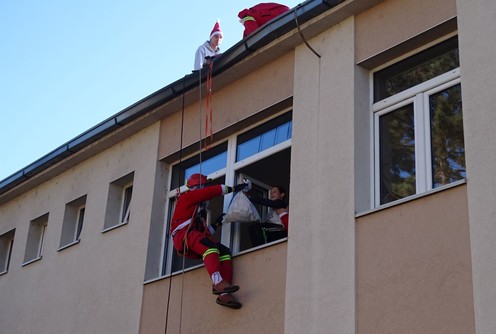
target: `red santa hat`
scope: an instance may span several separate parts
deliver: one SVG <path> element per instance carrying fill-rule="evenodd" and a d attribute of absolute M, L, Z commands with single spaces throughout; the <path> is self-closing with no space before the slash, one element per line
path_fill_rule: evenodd
<path fill-rule="evenodd" d="M 212 30 L 210 35 L 210 39 L 217 35 L 221 35 L 222 36 L 223 34 L 220 27 L 220 23 L 218 19 L 215 24 L 213 29 Z"/>

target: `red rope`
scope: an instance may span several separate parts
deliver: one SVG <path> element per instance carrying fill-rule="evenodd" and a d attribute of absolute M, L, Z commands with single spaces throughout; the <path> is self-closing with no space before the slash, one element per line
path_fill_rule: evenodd
<path fill-rule="evenodd" d="M 213 65 L 213 61 L 211 61 L 208 69 L 206 83 L 207 92 L 206 103 L 206 108 L 205 131 L 205 149 L 208 150 L 211 146 L 213 142 L 213 126 L 212 122 L 213 118 L 212 97 L 212 79 Z M 207 143 L 207 138 L 210 137 L 210 141 L 211 142 Z"/>

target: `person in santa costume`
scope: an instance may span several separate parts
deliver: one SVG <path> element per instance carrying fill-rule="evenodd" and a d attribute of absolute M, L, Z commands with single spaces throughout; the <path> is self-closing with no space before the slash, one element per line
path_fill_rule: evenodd
<path fill-rule="evenodd" d="M 209 40 L 200 45 L 197 50 L 195 55 L 194 66 L 194 70 L 200 70 L 204 66 L 209 64 L 211 59 L 216 56 L 220 54 L 220 50 L 219 46 L 222 42 L 223 34 L 221 30 L 219 20 L 217 20 L 211 32 Z"/>
<path fill-rule="evenodd" d="M 213 283 L 212 288 L 212 293 L 218 296 L 215 303 L 234 309 L 239 309 L 242 305 L 231 295 L 238 290 L 240 286 L 232 285 L 232 277 L 233 273 L 230 249 L 217 241 L 213 238 L 214 228 L 206 223 L 206 202 L 217 196 L 222 196 L 230 192 L 243 190 L 249 185 L 244 183 L 232 187 L 224 185 L 209 185 L 210 181 L 205 175 L 197 173 L 190 176 L 186 185 L 190 190 L 179 195 L 171 221 L 171 228 L 174 247 L 179 254 L 191 258 L 202 259 L 206 269 Z M 221 219 L 216 219 L 219 224 Z"/>
<path fill-rule="evenodd" d="M 244 38 L 255 31 L 261 26 L 269 21 L 285 12 L 289 11 L 289 7 L 281 4 L 275 3 L 260 3 L 250 8 L 242 10 L 238 14 L 239 19 L 240 17 L 240 22 L 244 25 L 245 29 L 243 34 L 243 38 Z"/>

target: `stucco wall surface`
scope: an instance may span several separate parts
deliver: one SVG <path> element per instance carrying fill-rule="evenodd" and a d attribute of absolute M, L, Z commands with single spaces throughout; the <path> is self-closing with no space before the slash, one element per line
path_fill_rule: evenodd
<path fill-rule="evenodd" d="M 235 295 L 243 305 L 240 310 L 232 310 L 215 304 L 215 297 L 211 292 L 211 282 L 204 267 L 189 271 L 182 275 L 173 276 L 171 283 L 166 279 L 144 285 L 143 307 L 140 330 L 140 334 L 161 334 L 165 332 L 167 315 L 167 333 L 179 333 L 179 329 L 184 333 L 212 334 L 243 333 L 283 333 L 284 327 L 284 310 L 287 242 L 283 242 L 278 244 L 239 256 L 234 257 L 234 284 L 240 285 L 240 289 Z M 167 302 L 170 283 L 171 296 L 168 309 Z"/>
<path fill-rule="evenodd" d="M 6 204 L 0 209 L 1 229 L 16 228 L 15 239 L 9 271 L 0 277 L 0 332 L 12 334 L 32 334 L 75 333 L 82 334 L 109 333 L 134 334 L 138 332 L 148 227 L 154 182 L 159 127 L 158 123 L 132 136 L 128 139 L 50 180 Z M 111 182 L 134 171 L 133 194 L 131 202 L 131 214 L 129 223 L 102 234 L 105 216 L 108 190 Z M 66 203 L 87 194 L 85 217 L 80 242 L 62 250 L 59 250 L 63 218 Z M 42 258 L 35 262 L 22 266 L 30 221 L 46 213 L 50 213 L 44 240 Z"/>
<path fill-rule="evenodd" d="M 367 215 L 357 219 L 357 318 L 358 334 L 382 334 L 395 333 L 410 334 L 427 333 L 466 334 L 475 333 L 473 311 L 469 226 L 468 221 L 466 186 L 463 185 Z"/>

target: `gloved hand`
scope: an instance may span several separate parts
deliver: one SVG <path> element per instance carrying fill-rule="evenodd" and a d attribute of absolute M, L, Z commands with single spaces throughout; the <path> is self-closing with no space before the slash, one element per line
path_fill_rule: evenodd
<path fill-rule="evenodd" d="M 248 187 L 248 184 L 246 183 L 243 183 L 239 184 L 233 187 L 233 191 L 236 192 L 243 190 L 247 187 Z"/>
<path fill-rule="evenodd" d="M 213 230 L 217 230 L 217 228 L 222 226 L 222 221 L 225 215 L 225 213 L 223 213 L 216 218 L 216 220 L 210 225 L 215 229 Z"/>
<path fill-rule="evenodd" d="M 252 184 L 251 180 L 247 179 L 243 179 L 243 183 L 247 185 L 244 189 L 242 189 L 243 192 L 247 192 L 252 189 Z"/>

